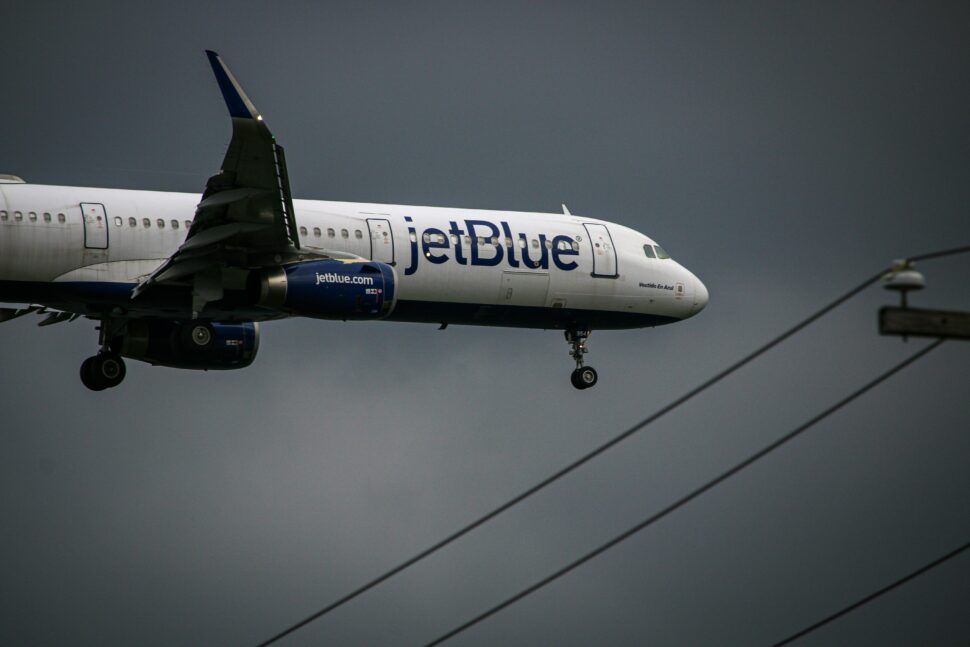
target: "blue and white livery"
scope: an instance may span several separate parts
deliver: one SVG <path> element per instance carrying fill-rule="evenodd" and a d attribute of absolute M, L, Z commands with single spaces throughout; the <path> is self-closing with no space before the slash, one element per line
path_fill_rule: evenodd
<path fill-rule="evenodd" d="M 177 368 L 232 369 L 251 365 L 259 346 L 259 322 L 295 316 L 344 320 L 360 319 L 563 329 L 576 364 L 571 383 L 582 390 L 597 383 L 597 372 L 583 363 L 591 330 L 647 327 L 680 321 L 701 311 L 709 299 L 705 286 L 646 235 L 610 222 L 563 213 L 551 214 L 304 200 L 291 198 L 283 148 L 277 144 L 261 116 L 217 54 L 207 53 L 229 111 L 234 131 L 220 172 L 209 179 L 202 195 L 179 193 L 34 185 L 13 176 L 0 176 L 0 301 L 30 306 L 0 309 L 0 322 L 33 312 L 47 315 L 40 326 L 86 317 L 100 321 L 100 351 L 81 365 L 81 381 L 95 391 L 119 385 L 125 376 L 124 357 Z"/>

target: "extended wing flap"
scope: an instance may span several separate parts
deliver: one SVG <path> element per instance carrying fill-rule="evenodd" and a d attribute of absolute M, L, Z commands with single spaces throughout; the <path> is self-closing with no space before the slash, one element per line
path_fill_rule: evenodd
<path fill-rule="evenodd" d="M 18 309 L 14 308 L 0 308 L 0 323 L 12 320 L 33 312 L 37 312 L 42 310 L 42 307 L 38 305 L 32 305 L 25 308 Z"/>

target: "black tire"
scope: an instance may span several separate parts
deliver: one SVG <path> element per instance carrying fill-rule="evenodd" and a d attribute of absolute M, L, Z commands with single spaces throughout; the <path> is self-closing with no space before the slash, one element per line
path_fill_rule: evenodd
<path fill-rule="evenodd" d="M 90 369 L 96 383 L 104 385 L 102 388 L 112 388 L 118 386 L 124 379 L 126 375 L 126 367 L 124 362 L 120 355 L 112 352 L 100 353 L 95 357 Z"/>
<path fill-rule="evenodd" d="M 88 357 L 82 364 L 80 368 L 80 378 L 85 387 L 93 391 L 100 391 L 108 388 L 97 380 L 92 367 L 92 366 L 97 357 Z"/>
<path fill-rule="evenodd" d="M 590 388 L 596 384 L 598 380 L 598 376 L 596 370 L 591 367 L 584 367 L 576 371 L 576 381 L 581 385 L 577 388 L 585 389 Z"/>
<path fill-rule="evenodd" d="M 578 368 L 571 373 L 570 380 L 572 385 L 577 389 L 582 390 L 584 387 L 580 381 L 579 378 L 580 369 Z"/>

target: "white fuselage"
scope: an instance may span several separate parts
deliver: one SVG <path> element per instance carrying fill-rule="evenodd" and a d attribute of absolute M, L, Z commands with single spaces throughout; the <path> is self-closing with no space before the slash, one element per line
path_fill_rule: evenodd
<path fill-rule="evenodd" d="M 650 238 L 629 228 L 604 221 L 570 215 L 305 200 L 295 200 L 294 205 L 301 247 L 308 251 L 382 261 L 396 268 L 399 303 L 417 304 L 476 304 L 480 306 L 521 306 L 654 316 L 674 320 L 692 316 L 707 304 L 707 290 L 695 276 L 673 260 L 657 258 Z M 155 270 L 183 244 L 200 198 L 198 194 L 0 183 L 0 286 L 47 283 L 102 283 L 135 285 Z M 0 300 L 11 300 L 6 291 L 0 290 Z"/>

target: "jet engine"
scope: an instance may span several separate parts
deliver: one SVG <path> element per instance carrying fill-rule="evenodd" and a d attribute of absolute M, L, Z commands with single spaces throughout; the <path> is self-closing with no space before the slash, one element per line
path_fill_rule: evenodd
<path fill-rule="evenodd" d="M 255 275 L 250 290 L 257 305 L 282 311 L 292 315 L 325 319 L 357 320 L 383 318 L 390 314 L 396 301 L 396 277 L 394 269 L 385 263 L 370 261 L 319 260 L 302 262 L 266 269 Z"/>
<path fill-rule="evenodd" d="M 254 361 L 259 347 L 259 324 L 254 322 L 234 323 L 222 323 L 197 321 L 177 322 L 162 320 L 133 320 L 128 322 L 125 334 L 115 341 L 114 350 L 127 358 L 173 368 L 211 370 L 227 370 L 247 367 Z"/>

